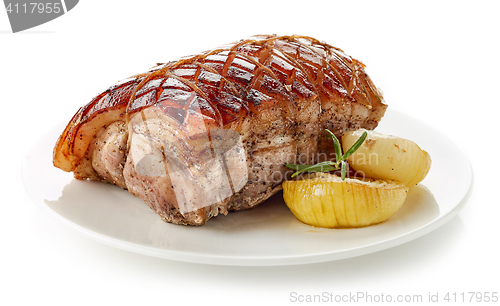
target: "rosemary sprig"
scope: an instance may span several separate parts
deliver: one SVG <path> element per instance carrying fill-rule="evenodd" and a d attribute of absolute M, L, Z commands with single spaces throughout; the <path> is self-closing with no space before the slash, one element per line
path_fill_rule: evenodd
<path fill-rule="evenodd" d="M 340 143 L 336 136 L 329 130 L 325 129 L 329 136 L 332 140 L 334 144 L 334 148 L 336 156 L 336 162 L 328 161 L 323 162 L 312 165 L 308 165 L 294 164 L 287 163 L 286 167 L 297 171 L 292 174 L 292 178 L 303 172 L 327 172 L 341 169 L 341 179 L 344 180 L 346 176 L 347 172 L 347 164 L 346 159 L 350 156 L 362 145 L 364 141 L 367 136 L 366 130 L 351 147 L 342 156 L 342 152 Z"/>

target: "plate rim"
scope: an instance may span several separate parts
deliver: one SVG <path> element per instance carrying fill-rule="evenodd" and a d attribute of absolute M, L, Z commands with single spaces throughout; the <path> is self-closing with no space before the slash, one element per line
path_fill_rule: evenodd
<path fill-rule="evenodd" d="M 457 153 L 468 162 L 463 168 L 468 174 L 467 189 L 459 197 L 460 199 L 450 211 L 406 233 L 380 241 L 369 244 L 348 249 L 310 254 L 283 256 L 245 256 L 202 254 L 185 251 L 164 249 L 136 244 L 132 242 L 122 240 L 93 231 L 69 220 L 52 209 L 37 197 L 29 187 L 27 176 L 27 167 L 30 154 L 37 148 L 44 138 L 54 134 L 55 130 L 65 123 L 59 123 L 43 133 L 29 149 L 22 161 L 21 174 L 24 188 L 32 201 L 41 206 L 47 212 L 68 227 L 86 237 L 109 246 L 130 252 L 158 258 L 190 263 L 230 266 L 280 266 L 306 264 L 334 261 L 366 255 L 395 247 L 412 241 L 437 229 L 455 217 L 465 206 L 471 196 L 473 189 L 474 175 L 472 165 L 468 157 L 459 145 L 440 131 L 429 124 L 391 107 L 388 111 L 397 115 L 408 116 L 420 124 L 439 133 L 458 149 Z"/>

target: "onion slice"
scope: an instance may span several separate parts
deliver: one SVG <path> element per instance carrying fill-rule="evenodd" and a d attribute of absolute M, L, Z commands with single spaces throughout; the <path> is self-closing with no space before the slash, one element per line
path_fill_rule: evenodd
<path fill-rule="evenodd" d="M 393 181 L 347 178 L 343 180 L 338 176 L 327 173 L 315 173 L 308 175 L 303 175 L 297 180 L 291 180 L 283 182 L 283 191 L 284 201 L 296 218 L 302 222 L 313 226 L 329 228 L 352 228 L 363 227 L 383 222 L 395 214 L 403 204 L 406 198 L 409 188 L 406 186 Z"/>
<path fill-rule="evenodd" d="M 382 134 L 374 131 L 367 131 L 368 135 L 362 145 L 347 159 L 351 167 L 358 172 L 362 172 L 367 177 L 380 179 L 397 181 L 407 186 L 411 186 L 419 183 L 426 177 L 431 165 L 431 159 L 429 154 L 423 150 L 414 142 L 410 140 L 395 136 Z M 346 132 L 342 137 L 342 142 L 343 148 L 349 148 L 359 137 L 366 130 L 362 129 L 359 130 Z"/>

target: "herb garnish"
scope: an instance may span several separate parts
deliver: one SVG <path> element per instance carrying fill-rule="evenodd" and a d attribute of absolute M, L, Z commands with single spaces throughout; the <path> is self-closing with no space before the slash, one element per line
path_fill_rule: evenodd
<path fill-rule="evenodd" d="M 333 133 L 329 130 L 325 129 L 329 134 L 332 139 L 334 144 L 334 148 L 336 156 L 336 162 L 330 161 L 321 162 L 313 165 L 309 165 L 293 164 L 287 163 L 286 167 L 297 171 L 292 174 L 292 178 L 303 172 L 327 172 L 341 169 L 341 179 L 344 180 L 346 176 L 347 170 L 347 164 L 346 159 L 350 156 L 361 146 L 367 136 L 367 132 L 365 130 L 363 133 L 351 147 L 342 155 L 341 145 L 339 141 Z"/>

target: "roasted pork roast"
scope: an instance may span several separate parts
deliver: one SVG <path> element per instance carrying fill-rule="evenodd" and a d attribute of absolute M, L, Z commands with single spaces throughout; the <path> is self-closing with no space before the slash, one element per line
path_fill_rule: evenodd
<path fill-rule="evenodd" d="M 344 131 L 361 128 L 374 129 L 387 108 L 381 95 L 366 73 L 363 64 L 347 55 L 341 50 L 309 37 L 264 35 L 253 37 L 175 61 L 158 65 L 146 72 L 121 81 L 98 95 L 75 114 L 59 138 L 53 152 L 54 166 L 74 173 L 74 178 L 106 181 L 118 185 L 142 200 L 165 221 L 178 224 L 201 225 L 213 216 L 255 207 L 281 189 L 281 184 L 293 171 L 285 167 L 286 163 L 310 164 L 333 158 L 333 146 L 324 129 L 329 129 L 340 137 Z"/>

